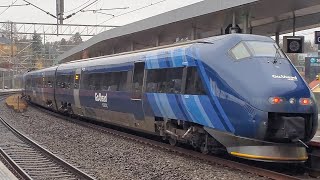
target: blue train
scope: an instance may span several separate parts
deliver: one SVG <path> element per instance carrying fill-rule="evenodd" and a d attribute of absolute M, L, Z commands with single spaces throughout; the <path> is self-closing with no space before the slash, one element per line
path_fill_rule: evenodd
<path fill-rule="evenodd" d="M 231 34 L 155 48 L 89 59 L 75 61 L 48 68 L 27 73 L 24 77 L 25 87 L 24 93 L 28 100 L 49 109 L 113 124 L 131 129 L 161 136 L 169 140 L 172 145 L 181 142 L 190 144 L 204 153 L 215 152 L 219 149 L 224 149 L 230 154 L 238 157 L 262 161 L 283 162 L 303 162 L 307 160 L 306 143 L 312 139 L 317 129 L 318 113 L 314 97 L 307 85 L 290 61 L 271 38 L 262 36 L 239 34 Z"/>

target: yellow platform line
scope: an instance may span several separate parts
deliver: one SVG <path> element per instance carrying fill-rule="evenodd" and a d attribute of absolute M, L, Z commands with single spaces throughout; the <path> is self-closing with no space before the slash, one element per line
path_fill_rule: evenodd
<path fill-rule="evenodd" d="M 263 156 L 247 154 L 236 152 L 232 152 L 229 154 L 239 157 L 253 159 L 269 160 L 273 160 L 288 161 L 305 161 L 309 158 L 306 156 L 294 158 L 284 157 L 277 157 L 267 156 Z"/>

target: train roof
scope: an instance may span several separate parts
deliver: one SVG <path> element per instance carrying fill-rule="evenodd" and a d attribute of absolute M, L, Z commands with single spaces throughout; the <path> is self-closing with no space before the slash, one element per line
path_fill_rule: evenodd
<path fill-rule="evenodd" d="M 129 62 L 133 62 L 139 60 L 131 57 L 136 57 L 138 58 L 149 53 L 155 53 L 160 51 L 169 50 L 173 50 L 179 48 L 188 48 L 193 45 L 198 44 L 215 44 L 222 43 L 228 51 L 232 47 L 234 43 L 237 43 L 244 40 L 252 40 L 267 41 L 269 42 L 274 41 L 272 38 L 264 36 L 248 34 L 229 34 L 227 35 L 215 36 L 213 37 L 202 39 L 191 41 L 156 47 L 140 50 L 130 52 L 126 52 L 117 54 L 98 57 L 94 58 L 78 60 L 62 64 L 59 67 L 59 69 L 65 69 L 83 67 L 92 66 L 96 66 L 104 64 L 119 64 Z M 108 63 L 105 62 L 108 57 Z M 132 58 L 127 58 L 129 56 Z"/>
<path fill-rule="evenodd" d="M 244 40 L 249 40 L 270 41 L 274 41 L 270 37 L 248 34 L 230 34 L 218 36 L 192 41 L 183 42 L 170 45 L 161 46 L 147 49 L 110 55 L 93 58 L 87 59 L 78 60 L 62 64 L 52 67 L 40 70 L 34 71 L 31 73 L 41 73 L 47 71 L 54 71 L 57 67 L 59 70 L 63 70 L 72 69 L 86 67 L 104 65 L 108 64 L 109 65 L 127 63 L 137 61 L 144 55 L 151 55 L 160 51 L 169 50 L 173 50 L 179 48 L 188 48 L 193 45 L 198 44 L 219 44 L 225 47 L 226 50 L 228 50 L 235 45 L 234 44 Z"/>
<path fill-rule="evenodd" d="M 55 71 L 56 70 L 58 66 L 53 66 L 51 67 L 42 69 L 28 72 L 27 74 L 35 74 L 51 71 Z"/>

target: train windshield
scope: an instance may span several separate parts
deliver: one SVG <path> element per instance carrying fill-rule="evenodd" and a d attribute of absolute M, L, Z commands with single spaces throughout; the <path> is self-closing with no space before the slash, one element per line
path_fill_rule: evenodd
<path fill-rule="evenodd" d="M 285 56 L 281 50 L 276 43 L 271 42 L 255 41 L 243 41 L 230 50 L 234 58 L 238 60 L 239 59 L 241 59 L 249 57 L 268 57 L 285 58 Z"/>

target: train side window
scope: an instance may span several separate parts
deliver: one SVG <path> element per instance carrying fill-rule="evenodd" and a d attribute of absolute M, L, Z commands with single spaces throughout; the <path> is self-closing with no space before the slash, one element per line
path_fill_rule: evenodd
<path fill-rule="evenodd" d="M 169 93 L 173 93 L 177 94 L 181 93 L 182 80 L 183 68 L 168 68 L 164 69 L 156 69 L 148 70 L 147 76 L 146 89 L 147 92 Z"/>
<path fill-rule="evenodd" d="M 89 88 L 89 74 L 85 71 L 83 71 L 81 75 L 82 75 L 81 82 L 81 88 L 80 86 L 81 89 L 88 90 Z"/>
<path fill-rule="evenodd" d="M 92 90 L 102 90 L 100 89 L 104 87 L 102 85 L 103 83 L 103 79 L 104 81 L 103 74 L 101 73 L 89 73 L 91 74 L 84 73 L 83 75 L 83 79 L 81 87 L 81 89 Z M 76 86 L 78 86 L 76 82 L 74 85 L 76 89 Z M 75 78 L 75 76 L 72 77 Z M 74 81 L 77 82 L 77 80 Z M 80 74 L 79 77 L 80 79 Z"/>
<path fill-rule="evenodd" d="M 196 67 L 189 67 L 187 68 L 187 72 L 186 87 L 185 94 L 189 94 L 198 95 L 206 94 L 201 78 L 199 76 L 198 69 L 197 71 Z"/>
<path fill-rule="evenodd" d="M 91 90 L 96 90 L 95 83 L 95 78 L 93 73 L 89 74 L 88 75 L 88 88 L 86 89 Z"/>
<path fill-rule="evenodd" d="M 126 71 L 121 72 L 118 73 L 119 75 L 118 74 L 119 78 L 119 83 L 118 90 L 121 91 L 127 91 L 127 82 L 128 72 Z"/>
<path fill-rule="evenodd" d="M 167 70 L 166 83 L 167 81 L 166 93 L 173 93 L 177 94 L 181 93 L 182 77 L 183 72 L 183 68 L 172 68 Z"/>
<path fill-rule="evenodd" d="M 73 89 L 73 83 L 74 79 L 73 75 L 68 75 L 67 78 L 67 88 L 69 89 Z"/>
<path fill-rule="evenodd" d="M 101 90 L 107 91 L 111 80 L 111 73 L 106 73 L 102 74 L 102 81 L 100 82 L 102 82 L 101 86 Z"/>
<path fill-rule="evenodd" d="M 60 84 L 60 88 L 65 88 L 66 86 L 66 77 L 63 75 L 61 75 L 61 79 L 59 80 L 61 80 Z"/>
<path fill-rule="evenodd" d="M 102 77 L 101 90 L 110 91 L 117 91 L 118 89 L 118 82 L 117 82 L 119 78 L 118 76 L 117 78 L 117 72 L 109 72 L 101 74 Z"/>
<path fill-rule="evenodd" d="M 133 79 L 132 82 L 132 93 L 131 98 L 134 99 L 141 99 L 142 97 L 144 76 L 144 71 L 145 63 L 143 62 L 136 62 L 134 65 Z"/>
<path fill-rule="evenodd" d="M 159 86 L 161 81 L 160 80 L 161 75 L 160 77 L 157 76 L 161 73 L 157 73 L 157 70 L 151 69 L 153 70 L 148 70 L 147 73 L 146 88 L 146 92 L 158 92 L 159 90 L 158 86 Z"/>
<path fill-rule="evenodd" d="M 65 80 L 64 75 L 58 75 L 57 78 L 57 83 L 56 83 L 58 88 L 65 88 L 65 82 L 64 78 Z"/>
<path fill-rule="evenodd" d="M 99 73 L 83 74 L 83 80 L 81 88 L 84 89 L 91 90 L 95 90 L 114 91 L 124 91 L 128 90 L 128 83 L 127 81 L 128 77 L 128 73 L 129 72 L 126 71 L 122 72 L 113 72 Z"/>
<path fill-rule="evenodd" d="M 65 86 L 64 87 L 65 89 L 69 89 L 70 87 L 69 88 L 70 84 L 70 79 L 69 81 L 70 77 L 69 75 L 64 75 L 64 82 Z"/>
<path fill-rule="evenodd" d="M 94 73 L 93 76 L 94 86 L 94 90 L 101 90 L 101 82 L 102 78 L 101 73 Z"/>

